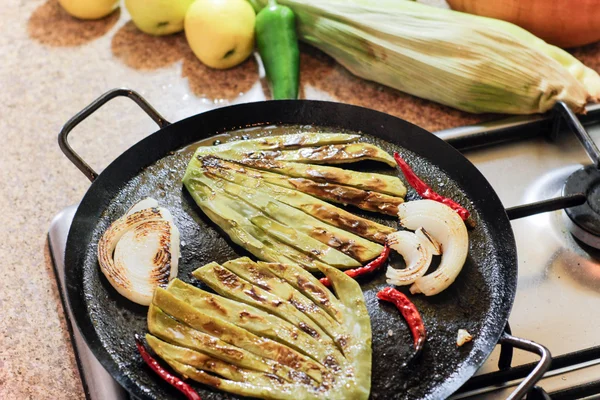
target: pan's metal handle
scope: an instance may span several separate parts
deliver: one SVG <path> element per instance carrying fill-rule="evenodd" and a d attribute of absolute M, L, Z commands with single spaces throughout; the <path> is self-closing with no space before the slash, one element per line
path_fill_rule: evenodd
<path fill-rule="evenodd" d="M 499 341 L 500 344 L 506 344 L 517 348 L 523 350 L 538 354 L 540 356 L 540 360 L 536 366 L 529 374 L 507 398 L 507 400 L 515 400 L 522 399 L 536 384 L 542 377 L 549 368 L 551 363 L 551 356 L 550 352 L 546 347 L 535 342 L 513 336 L 505 332 L 502 336 Z"/>
<path fill-rule="evenodd" d="M 556 103 L 554 108 L 556 113 L 557 123 L 554 124 L 553 136 L 557 136 L 560 130 L 561 125 L 560 122 L 563 118 L 566 121 L 567 125 L 572 132 L 574 132 L 586 151 L 596 168 L 600 168 L 600 150 L 590 135 L 583 126 L 579 119 L 566 103 L 560 101 Z"/>
<path fill-rule="evenodd" d="M 116 97 L 127 97 L 131 99 L 155 121 L 161 129 L 171 124 L 167 120 L 160 115 L 143 97 L 133 90 L 122 88 L 110 90 L 99 97 L 69 120 L 64 126 L 58 137 L 59 146 L 68 159 L 92 182 L 97 178 L 98 174 L 73 150 L 68 141 L 68 136 L 72 129 L 106 103 Z"/>

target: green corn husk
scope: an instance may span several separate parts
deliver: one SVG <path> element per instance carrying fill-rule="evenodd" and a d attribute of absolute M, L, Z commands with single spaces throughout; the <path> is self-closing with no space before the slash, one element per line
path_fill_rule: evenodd
<path fill-rule="evenodd" d="M 525 30 L 506 22 L 401 0 L 279 0 L 280 4 L 290 7 L 296 14 L 300 39 L 324 51 L 357 76 L 383 84 L 414 95 L 474 113 L 490 112 L 520 114 L 528 114 L 548 111 L 557 101 L 563 101 L 576 112 L 583 112 L 586 102 L 600 100 L 600 76 L 563 50 L 548 44 Z M 257 10 L 264 7 L 269 0 L 249 0 Z"/>

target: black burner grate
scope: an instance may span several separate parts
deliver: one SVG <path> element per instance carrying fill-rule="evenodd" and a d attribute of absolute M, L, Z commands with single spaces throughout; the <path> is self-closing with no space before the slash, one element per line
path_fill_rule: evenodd
<path fill-rule="evenodd" d="M 572 230 L 573 235 L 586 244 L 596 248 L 600 248 L 600 170 L 593 165 L 590 165 L 574 172 L 567 180 L 565 185 L 563 194 L 569 196 L 575 193 L 585 193 L 588 202 L 579 206 L 566 209 L 566 213 L 575 226 Z"/>

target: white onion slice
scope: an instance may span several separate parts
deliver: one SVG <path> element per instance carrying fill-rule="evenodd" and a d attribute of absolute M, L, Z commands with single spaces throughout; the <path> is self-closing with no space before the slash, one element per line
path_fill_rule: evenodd
<path fill-rule="evenodd" d="M 442 259 L 437 270 L 416 280 L 410 289 L 411 293 L 422 293 L 428 296 L 437 294 L 444 290 L 453 283 L 464 265 L 468 252 L 468 233 L 464 222 L 456 212 L 444 204 L 430 200 L 418 200 L 404 203 L 400 205 L 398 214 L 401 225 L 410 230 L 415 230 L 422 227 L 440 244 L 442 252 Z"/>
<path fill-rule="evenodd" d="M 138 211 L 140 211 L 149 208 L 156 208 L 160 207 L 158 201 L 152 198 L 149 197 L 145 199 L 140 201 L 134 205 L 130 208 L 126 215 L 130 215 Z M 171 213 L 167 210 L 169 218 L 172 221 Z"/>
<path fill-rule="evenodd" d="M 158 206 L 158 202 L 151 198 L 147 198 L 134 205 L 127 214 L 112 223 L 100 240 L 98 246 L 98 258 L 101 270 L 111 284 L 121 295 L 138 304 L 147 305 L 151 303 L 153 293 L 157 286 L 164 285 L 177 276 L 180 251 L 179 245 L 180 237 L 178 229 L 174 224 L 171 213 L 166 209 Z"/>
<path fill-rule="evenodd" d="M 401 255 L 404 259 L 407 267 L 403 269 L 388 268 L 386 273 L 387 283 L 399 286 L 410 284 L 425 274 L 432 260 L 432 254 L 429 246 L 423 243 L 422 239 L 414 233 L 407 231 L 398 231 L 387 236 L 387 242 L 390 247 Z"/>
<path fill-rule="evenodd" d="M 441 244 L 430 235 L 423 227 L 419 227 L 415 232 L 416 236 L 421 239 L 421 243 L 428 247 L 432 255 L 441 255 L 442 251 Z"/>

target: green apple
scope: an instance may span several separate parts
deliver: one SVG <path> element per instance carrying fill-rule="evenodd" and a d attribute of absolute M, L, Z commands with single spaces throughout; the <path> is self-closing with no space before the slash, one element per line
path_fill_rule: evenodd
<path fill-rule="evenodd" d="M 125 0 L 125 5 L 135 25 L 142 31 L 151 35 L 166 35 L 182 31 L 184 26 L 184 20 L 187 10 L 194 0 Z"/>
<path fill-rule="evenodd" d="M 213 68 L 222 69 L 229 68 L 241 63 L 253 52 L 254 42 L 255 11 L 247 0 L 196 0 L 190 7 L 185 18 L 185 31 L 187 40 L 194 54 L 206 65 Z"/>
<path fill-rule="evenodd" d="M 119 0 L 59 0 L 59 4 L 71 15 L 80 19 L 100 19 L 112 13 L 119 5 Z"/>

